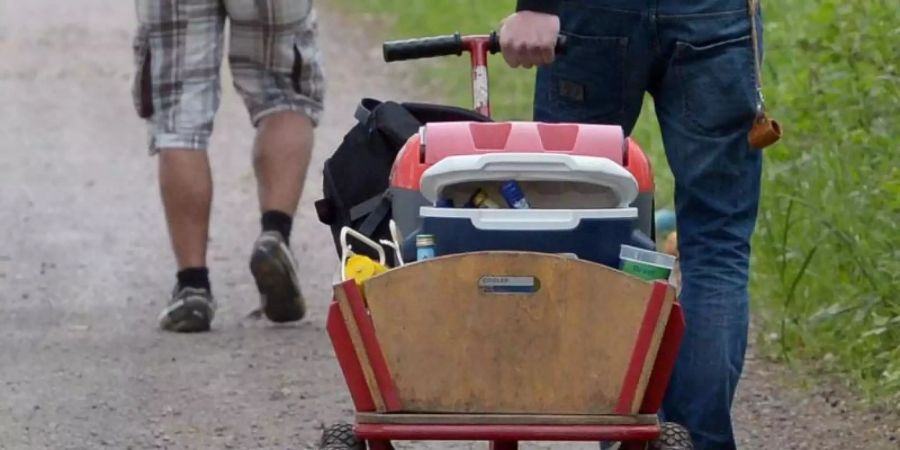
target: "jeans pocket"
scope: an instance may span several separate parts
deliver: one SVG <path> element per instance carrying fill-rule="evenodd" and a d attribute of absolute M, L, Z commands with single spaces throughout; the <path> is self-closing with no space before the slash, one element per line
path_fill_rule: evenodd
<path fill-rule="evenodd" d="M 146 119 L 152 117 L 154 113 L 152 86 L 152 57 L 148 38 L 145 31 L 141 28 L 134 40 L 133 47 L 135 67 L 135 73 L 132 86 L 132 98 L 135 109 L 139 117 Z"/>
<path fill-rule="evenodd" d="M 627 37 L 596 37 L 565 33 L 567 40 L 566 53 L 550 66 L 547 79 L 551 85 L 545 87 L 552 105 L 570 121 L 593 122 L 620 114 L 624 111 L 624 100 L 626 53 L 629 41 Z"/>
<path fill-rule="evenodd" d="M 673 61 L 673 67 L 679 77 L 684 103 L 684 112 L 690 123 L 705 134 L 715 136 L 725 136 L 751 126 L 756 113 L 754 64 L 751 37 L 747 35 L 700 46 L 685 42 L 677 42 Z"/>

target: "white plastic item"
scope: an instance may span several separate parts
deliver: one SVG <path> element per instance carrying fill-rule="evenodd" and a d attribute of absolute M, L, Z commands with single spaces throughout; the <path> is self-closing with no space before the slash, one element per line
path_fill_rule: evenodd
<path fill-rule="evenodd" d="M 647 250 L 622 244 L 620 252 L 620 258 L 638 262 L 668 269 L 673 269 L 676 259 L 674 256 L 662 253 Z"/>
<path fill-rule="evenodd" d="M 397 267 L 405 265 L 402 255 L 400 234 L 395 221 L 390 219 L 389 226 L 392 240 L 387 240 L 383 239 L 378 242 L 382 245 L 388 247 L 394 250 L 395 261 Z"/>
<path fill-rule="evenodd" d="M 636 208 L 593 209 L 539 209 L 471 209 L 422 207 L 419 212 L 422 218 L 436 218 L 469 219 L 475 228 L 481 230 L 549 231 L 557 231 L 574 230 L 581 224 L 582 220 L 623 219 L 635 219 L 639 216 Z"/>
<path fill-rule="evenodd" d="M 424 172 L 421 179 L 421 194 L 434 204 L 446 188 L 460 184 L 484 181 L 504 181 L 512 179 L 522 182 L 535 181 L 559 181 L 588 184 L 609 187 L 616 197 L 618 208 L 625 208 L 635 200 L 638 194 L 638 185 L 633 175 L 626 169 L 608 158 L 551 153 L 490 153 L 447 157 L 436 163 Z"/>

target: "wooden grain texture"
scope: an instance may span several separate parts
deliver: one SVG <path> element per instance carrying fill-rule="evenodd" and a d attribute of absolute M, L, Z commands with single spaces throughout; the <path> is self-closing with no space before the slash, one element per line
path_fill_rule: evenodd
<path fill-rule="evenodd" d="M 405 411 L 437 413 L 611 414 L 615 408 L 653 285 L 601 265 L 547 254 L 520 252 L 483 252 L 449 256 L 404 266 L 369 280 L 366 284 L 367 301 L 379 340 Z M 534 294 L 495 294 L 482 292 L 477 283 L 484 276 L 536 276 L 542 287 Z"/>
<path fill-rule="evenodd" d="M 342 285 L 334 285 L 334 297 L 338 304 L 341 312 L 341 315 L 346 325 L 355 352 L 359 361 L 365 379 L 377 411 L 382 412 L 387 410 L 384 399 L 380 391 L 370 362 L 366 351 L 357 325 L 353 318 L 353 315 L 349 301 Z"/>
<path fill-rule="evenodd" d="M 658 423 L 658 417 L 652 414 L 636 415 L 574 415 L 478 414 L 397 414 L 357 413 L 356 417 L 357 423 L 380 424 L 439 424 L 462 425 L 652 425 Z"/>
<path fill-rule="evenodd" d="M 638 412 L 643 401 L 644 395 L 654 367 L 657 354 L 661 344 L 666 325 L 672 311 L 672 306 L 675 301 L 675 292 L 674 288 L 670 287 L 666 289 L 666 296 L 664 300 L 652 341 L 650 349 L 644 362 L 643 370 L 638 385 L 637 391 L 631 406 L 631 412 Z"/>

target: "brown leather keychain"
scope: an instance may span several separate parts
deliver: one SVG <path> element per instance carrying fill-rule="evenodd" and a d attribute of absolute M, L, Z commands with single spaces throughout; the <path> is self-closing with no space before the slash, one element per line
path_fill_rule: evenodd
<path fill-rule="evenodd" d="M 748 0 L 748 10 L 750 15 L 752 44 L 754 57 L 754 65 L 756 77 L 757 105 L 757 113 L 750 131 L 748 134 L 748 140 L 752 148 L 762 149 L 771 145 L 778 141 L 782 135 L 782 129 L 778 122 L 767 115 L 764 104 L 764 100 L 762 92 L 761 67 L 756 16 L 759 4 L 759 0 Z"/>

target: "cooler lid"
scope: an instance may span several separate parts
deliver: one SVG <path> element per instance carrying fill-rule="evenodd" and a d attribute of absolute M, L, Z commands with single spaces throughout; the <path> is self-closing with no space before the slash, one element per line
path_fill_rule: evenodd
<path fill-rule="evenodd" d="M 618 207 L 628 207 L 638 196 L 638 185 L 633 175 L 625 168 L 607 158 L 550 153 L 494 153 L 491 154 L 451 156 L 440 160 L 424 172 L 421 179 L 421 193 L 428 200 L 434 204 L 447 187 L 459 184 L 483 181 L 555 181 L 583 183 L 608 187 L 616 195 Z"/>
<path fill-rule="evenodd" d="M 423 162 L 430 165 L 449 157 L 464 155 L 499 153 L 555 153 L 584 156 L 605 157 L 619 164 L 623 164 L 626 147 L 623 129 L 616 125 L 528 122 L 434 122 L 426 124 L 421 132 L 424 149 Z"/>

